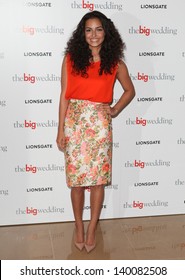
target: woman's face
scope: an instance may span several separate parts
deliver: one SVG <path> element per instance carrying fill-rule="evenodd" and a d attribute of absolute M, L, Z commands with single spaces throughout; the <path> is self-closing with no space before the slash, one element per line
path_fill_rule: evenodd
<path fill-rule="evenodd" d="M 93 48 L 101 48 L 101 46 L 103 42 L 105 37 L 105 33 L 100 20 L 97 18 L 91 18 L 93 19 L 88 19 L 85 24 L 85 37 L 87 44 L 88 42 L 89 47 L 92 51 Z"/>

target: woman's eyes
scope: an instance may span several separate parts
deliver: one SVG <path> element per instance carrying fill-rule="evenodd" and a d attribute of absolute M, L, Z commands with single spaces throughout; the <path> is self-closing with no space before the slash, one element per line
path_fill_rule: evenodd
<path fill-rule="evenodd" d="M 96 31 L 100 31 L 99 32 L 103 31 L 103 28 L 97 28 Z M 87 29 L 84 31 L 88 32 L 91 32 L 91 29 Z"/>

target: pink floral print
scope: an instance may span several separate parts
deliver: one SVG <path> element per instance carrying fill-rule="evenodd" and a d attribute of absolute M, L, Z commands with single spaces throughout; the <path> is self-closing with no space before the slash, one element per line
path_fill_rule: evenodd
<path fill-rule="evenodd" d="M 70 99 L 66 114 L 64 130 L 65 132 L 65 151 L 66 177 L 68 187 L 78 187 L 80 186 L 87 187 L 95 185 L 107 185 L 111 183 L 112 163 L 112 123 L 111 116 L 107 112 L 103 110 L 100 103 L 84 100 Z"/>

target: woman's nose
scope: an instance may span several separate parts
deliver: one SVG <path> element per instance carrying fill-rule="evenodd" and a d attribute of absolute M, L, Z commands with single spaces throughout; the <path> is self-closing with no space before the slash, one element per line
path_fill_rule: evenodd
<path fill-rule="evenodd" d="M 92 30 L 92 36 L 95 37 L 96 35 L 96 31 L 94 30 Z"/>

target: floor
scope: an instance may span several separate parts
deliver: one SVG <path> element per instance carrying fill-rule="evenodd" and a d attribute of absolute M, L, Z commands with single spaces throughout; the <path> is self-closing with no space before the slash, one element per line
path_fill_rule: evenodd
<path fill-rule="evenodd" d="M 185 215 L 174 215 L 172 216 L 144 217 L 138 218 L 128 218 L 108 220 L 100 220 L 97 229 L 97 245 L 95 249 L 87 255 L 85 249 L 81 252 L 74 246 L 73 242 L 74 222 L 62 223 L 44 224 L 0 227 L 0 259 L 3 260 L 93 260 L 143 260 L 141 259 L 150 260 L 185 260 Z M 87 228 L 87 221 L 85 225 Z"/>

